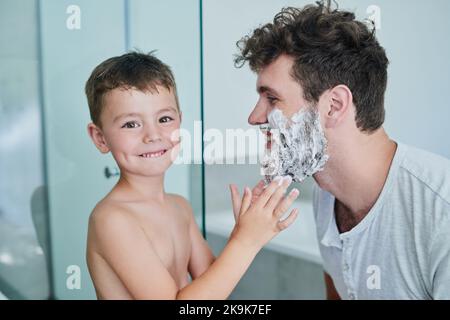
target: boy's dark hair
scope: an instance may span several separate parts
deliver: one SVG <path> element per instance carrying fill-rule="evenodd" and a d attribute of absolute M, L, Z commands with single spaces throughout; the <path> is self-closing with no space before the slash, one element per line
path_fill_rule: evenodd
<path fill-rule="evenodd" d="M 106 93 L 116 88 L 127 89 L 136 89 L 145 92 L 158 92 L 157 85 L 162 86 L 173 92 L 175 96 L 177 104 L 177 108 L 179 108 L 175 79 L 169 66 L 165 64 L 153 55 L 153 52 L 146 54 L 138 52 L 130 52 L 123 55 L 111 58 L 106 60 L 96 67 L 93 71 L 85 86 L 85 91 L 89 106 L 91 119 L 95 125 L 101 126 L 100 117 L 103 107 L 103 98 Z"/>
<path fill-rule="evenodd" d="M 385 51 L 378 42 L 375 36 L 375 27 L 371 30 L 362 22 L 355 20 L 354 13 L 331 9 L 330 1 L 322 1 L 312 5 L 308 5 L 301 9 L 289 7 L 284 9 L 274 17 L 273 23 L 266 24 L 254 30 L 252 35 L 243 38 L 236 43 L 241 53 L 235 57 L 235 67 L 241 67 L 248 61 L 251 69 L 256 72 L 267 66 L 283 53 L 290 56 L 295 60 L 291 76 L 304 88 L 304 98 L 310 102 L 317 103 L 323 92 L 340 84 L 344 84 L 351 90 L 356 110 L 356 124 L 361 131 L 369 133 L 379 128 L 383 124 L 385 115 L 384 104 L 384 98 L 387 82 L 387 67 L 389 63 Z"/>

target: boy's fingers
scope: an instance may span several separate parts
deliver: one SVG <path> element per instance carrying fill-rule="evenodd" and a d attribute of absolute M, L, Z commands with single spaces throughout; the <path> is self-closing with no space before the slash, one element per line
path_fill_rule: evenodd
<path fill-rule="evenodd" d="M 265 184 L 264 180 L 260 180 L 256 186 L 252 189 L 252 203 L 254 203 L 258 198 L 264 190 Z"/>
<path fill-rule="evenodd" d="M 265 185 L 264 180 L 260 180 L 257 185 L 253 188 L 252 193 L 254 199 L 255 199 L 260 196 L 263 191 L 264 191 L 264 187 Z"/>
<path fill-rule="evenodd" d="M 297 209 L 293 209 L 287 218 L 283 220 L 278 222 L 278 229 L 281 231 L 285 229 L 291 225 L 296 219 L 298 216 L 298 211 L 300 211 L 296 208 Z"/>
<path fill-rule="evenodd" d="M 231 184 L 230 187 L 232 201 L 233 213 L 236 221 L 238 220 L 241 204 L 241 199 L 236 185 Z"/>
<path fill-rule="evenodd" d="M 267 201 L 266 207 L 268 210 L 273 211 L 279 203 L 281 199 L 282 199 L 287 188 L 288 188 L 292 181 L 292 177 L 288 176 L 287 176 L 283 178 L 283 180 L 282 184 L 271 197 L 268 202 Z"/>
<path fill-rule="evenodd" d="M 251 204 L 252 196 L 252 191 L 247 187 L 245 187 L 244 191 L 244 195 L 242 201 L 241 207 L 240 210 L 240 214 L 243 214 L 247 211 Z"/>
<path fill-rule="evenodd" d="M 283 199 L 274 210 L 274 216 L 277 218 L 281 218 L 281 217 L 289 208 L 294 201 L 298 196 L 299 194 L 299 190 L 295 188 L 291 190 L 291 191 L 288 195 L 288 196 Z"/>
<path fill-rule="evenodd" d="M 255 202 L 255 204 L 261 207 L 265 206 L 272 195 L 281 185 L 282 181 L 282 177 L 276 177 L 264 190 Z"/>

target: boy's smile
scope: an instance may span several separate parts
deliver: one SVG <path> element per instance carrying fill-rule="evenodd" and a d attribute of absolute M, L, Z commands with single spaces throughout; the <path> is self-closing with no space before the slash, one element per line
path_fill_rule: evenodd
<path fill-rule="evenodd" d="M 164 149 L 156 152 L 152 152 L 141 154 L 140 157 L 147 158 L 157 158 L 161 156 L 167 152 L 167 149 Z"/>

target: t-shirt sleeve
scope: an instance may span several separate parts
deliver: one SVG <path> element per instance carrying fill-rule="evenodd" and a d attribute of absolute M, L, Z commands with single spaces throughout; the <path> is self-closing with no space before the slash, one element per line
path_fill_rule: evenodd
<path fill-rule="evenodd" d="M 432 297 L 436 300 L 450 300 L 450 219 L 448 219 L 446 223 L 442 224 L 439 231 L 435 236 L 431 248 L 430 260 L 431 266 L 432 288 Z"/>

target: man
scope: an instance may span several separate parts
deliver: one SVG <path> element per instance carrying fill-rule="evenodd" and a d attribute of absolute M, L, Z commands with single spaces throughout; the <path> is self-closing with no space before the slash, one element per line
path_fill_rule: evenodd
<path fill-rule="evenodd" d="M 291 162 L 281 166 L 279 173 L 292 175 L 297 182 L 312 174 L 317 184 L 314 194 L 314 207 L 320 251 L 323 258 L 328 299 L 450 299 L 450 160 L 410 147 L 390 139 L 382 126 L 384 121 L 384 96 L 386 88 L 388 60 L 374 33 L 367 25 L 356 20 L 353 13 L 332 9 L 329 1 L 300 8 L 286 8 L 276 15 L 273 22 L 257 28 L 253 33 L 238 42 L 240 52 L 235 61 L 238 67 L 248 62 L 252 70 L 257 73 L 257 88 L 259 99 L 248 120 L 253 126 L 269 123 L 272 128 L 280 129 L 283 137 L 279 156 L 282 162 Z"/>

